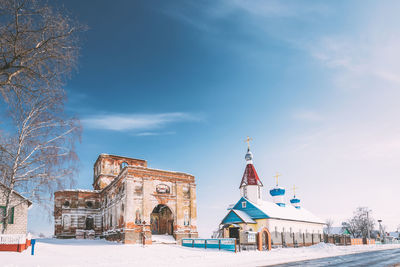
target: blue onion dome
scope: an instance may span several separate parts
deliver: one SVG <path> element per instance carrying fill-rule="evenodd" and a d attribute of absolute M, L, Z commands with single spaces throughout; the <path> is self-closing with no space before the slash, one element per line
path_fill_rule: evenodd
<path fill-rule="evenodd" d="M 294 196 L 290 201 L 290 202 L 295 208 L 300 209 L 300 199 L 296 198 L 296 196 Z"/>
<path fill-rule="evenodd" d="M 285 189 L 282 187 L 277 186 L 277 187 L 272 188 L 270 191 L 271 196 L 281 196 L 285 195 Z"/>
<path fill-rule="evenodd" d="M 300 199 L 294 198 L 290 200 L 290 203 L 295 204 L 300 203 Z"/>

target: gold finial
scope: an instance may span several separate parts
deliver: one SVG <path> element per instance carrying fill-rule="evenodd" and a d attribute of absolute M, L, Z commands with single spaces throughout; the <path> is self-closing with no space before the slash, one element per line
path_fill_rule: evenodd
<path fill-rule="evenodd" d="M 277 172 L 275 176 L 272 177 L 276 178 L 276 186 L 278 186 L 278 177 L 282 175 Z"/>
<path fill-rule="evenodd" d="M 246 141 L 248 145 L 248 149 L 250 149 L 250 141 L 254 140 L 248 136 L 245 141 L 245 143 Z"/>

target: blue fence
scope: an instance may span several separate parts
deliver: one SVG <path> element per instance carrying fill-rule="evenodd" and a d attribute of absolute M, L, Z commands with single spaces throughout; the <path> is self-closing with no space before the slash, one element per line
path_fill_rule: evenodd
<path fill-rule="evenodd" d="M 187 247 L 199 248 L 210 249 L 217 249 L 231 251 L 236 252 L 236 239 L 232 238 L 211 239 L 199 239 L 195 238 L 197 239 L 182 239 L 182 246 Z"/>

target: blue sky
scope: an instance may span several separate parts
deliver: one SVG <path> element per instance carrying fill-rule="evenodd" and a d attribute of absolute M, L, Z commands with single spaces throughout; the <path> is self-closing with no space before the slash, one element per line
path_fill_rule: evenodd
<path fill-rule="evenodd" d="M 100 153 L 123 155 L 147 160 L 150 167 L 187 172 L 196 176 L 198 201 L 198 227 L 201 234 L 207 235 L 219 225 L 228 205 L 239 199 L 238 187 L 245 167 L 246 137 L 251 136 L 256 169 L 264 184 L 264 195 L 274 183 L 273 175 L 278 171 L 282 174 L 280 184 L 288 188 L 296 184 L 303 206 L 322 218 L 333 218 L 337 225 L 350 216 L 357 206 L 369 206 L 373 211 L 373 216 L 393 229 L 400 224 L 400 213 L 396 206 L 398 201 L 400 145 L 399 103 L 400 39 L 399 3 L 394 1 L 244 1 L 233 0 L 211 1 L 114 1 L 56 1 L 90 28 L 85 34 L 78 72 L 67 83 L 68 98 L 67 111 L 81 119 L 84 129 L 81 143 L 78 147 L 81 169 L 77 182 L 79 188 L 91 188 L 93 164 Z M 30 230 L 51 232 L 52 223 L 37 219 L 38 208 L 32 208 Z"/>

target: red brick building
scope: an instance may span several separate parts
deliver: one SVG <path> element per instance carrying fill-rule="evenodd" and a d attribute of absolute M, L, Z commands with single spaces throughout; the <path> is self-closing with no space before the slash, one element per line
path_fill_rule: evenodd
<path fill-rule="evenodd" d="M 136 159 L 104 154 L 100 154 L 94 165 L 94 175 L 93 184 L 94 190 L 63 190 L 55 193 L 55 207 L 54 211 L 55 225 L 55 236 L 59 238 L 86 238 L 103 237 L 109 240 L 117 240 L 126 243 L 142 243 L 144 238 L 147 244 L 151 243 L 151 235 L 156 234 L 167 234 L 172 235 L 178 240 L 184 237 L 197 237 L 196 216 L 196 188 L 194 176 L 184 173 L 152 169 L 147 167 L 147 161 Z"/>

